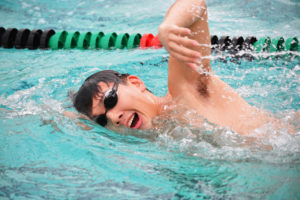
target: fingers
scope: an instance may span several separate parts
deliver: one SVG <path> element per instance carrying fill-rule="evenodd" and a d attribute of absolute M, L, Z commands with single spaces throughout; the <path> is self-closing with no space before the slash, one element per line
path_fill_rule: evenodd
<path fill-rule="evenodd" d="M 175 35 L 188 36 L 191 34 L 191 30 L 187 28 L 175 26 L 173 26 L 171 32 L 175 34 Z"/>
<path fill-rule="evenodd" d="M 198 68 L 196 64 L 192 63 L 186 63 L 187 67 L 188 66 L 195 71 L 197 71 Z"/>
<path fill-rule="evenodd" d="M 171 52 L 172 51 L 178 53 L 182 55 L 190 58 L 191 59 L 199 59 L 201 56 L 202 55 L 198 52 L 192 49 L 188 48 L 184 46 L 174 42 L 170 42 L 169 47 Z"/>
<path fill-rule="evenodd" d="M 175 42 L 179 44 L 189 48 L 192 49 L 200 46 L 200 44 L 195 40 L 187 38 L 189 37 L 184 37 L 173 34 L 170 35 L 170 40 Z"/>
<path fill-rule="evenodd" d="M 184 46 L 191 48 L 199 47 L 200 45 L 197 41 L 189 38 L 187 37 L 191 35 L 191 30 L 187 28 L 178 27 L 176 26 L 171 32 L 168 39 L 173 40 L 173 41 L 183 45 Z"/>
<path fill-rule="evenodd" d="M 170 36 L 169 47 L 170 53 L 175 53 L 180 54 L 185 57 L 188 57 L 183 61 L 190 62 L 196 62 L 193 60 L 198 59 L 202 56 L 201 55 L 197 50 L 194 50 L 197 45 L 198 47 L 198 42 L 190 39 L 189 38 L 185 38 L 172 35 L 174 36 Z"/>
<path fill-rule="evenodd" d="M 171 55 L 175 58 L 182 62 L 191 63 L 201 64 L 200 63 L 200 59 L 196 58 L 191 58 L 183 55 L 176 52 L 170 52 Z"/>
<path fill-rule="evenodd" d="M 180 54 L 185 57 L 189 57 L 187 58 L 186 58 L 182 61 L 189 62 L 196 62 L 193 60 L 198 59 L 202 56 L 201 55 L 196 49 L 198 46 L 199 48 L 199 43 L 197 41 L 190 39 L 187 37 L 183 37 L 182 35 L 178 35 L 173 33 L 174 34 L 170 34 L 169 37 L 168 49 L 170 52 L 171 53 L 175 53 Z M 178 33 L 181 31 L 182 34 L 183 32 L 189 30 L 189 29 L 177 27 L 176 29 L 177 29 L 176 33 Z"/>
<path fill-rule="evenodd" d="M 188 66 L 194 70 L 196 70 L 198 65 L 201 63 L 201 55 L 198 51 L 197 48 L 201 45 L 195 40 L 194 40 L 187 37 L 191 35 L 191 30 L 187 28 L 181 27 L 174 25 L 161 25 L 159 28 L 159 36 L 162 43 L 169 52 L 170 54 L 171 55 L 179 61 L 184 63 Z"/>

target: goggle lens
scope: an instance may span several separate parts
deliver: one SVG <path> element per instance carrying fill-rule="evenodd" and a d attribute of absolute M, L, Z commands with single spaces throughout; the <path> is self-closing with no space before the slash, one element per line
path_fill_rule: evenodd
<path fill-rule="evenodd" d="M 107 113 L 109 109 L 111 109 L 116 106 L 116 105 L 118 101 L 117 88 L 118 90 L 118 81 L 117 83 L 113 88 L 113 89 L 107 92 L 104 97 L 104 106 L 106 110 L 104 114 L 99 115 L 95 120 L 96 122 L 102 126 L 106 126 L 108 122 L 108 120 L 106 116 L 106 112 Z M 115 86 L 116 86 L 116 90 L 115 87 Z"/>
<path fill-rule="evenodd" d="M 110 90 L 106 96 L 105 94 L 104 101 L 104 106 L 106 109 L 107 110 L 111 109 L 117 104 L 118 98 L 116 91 L 117 90 L 111 90 L 111 92 Z"/>

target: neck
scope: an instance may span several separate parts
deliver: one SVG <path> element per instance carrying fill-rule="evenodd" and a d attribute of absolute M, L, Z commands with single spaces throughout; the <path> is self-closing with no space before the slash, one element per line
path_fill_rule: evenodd
<path fill-rule="evenodd" d="M 151 109 L 152 109 L 153 117 L 156 116 L 162 115 L 166 110 L 167 107 L 171 105 L 172 105 L 172 99 L 170 95 L 168 93 L 166 96 L 160 97 L 156 96 L 153 94 L 149 92 L 147 95 L 147 99 L 150 101 L 153 106 Z"/>

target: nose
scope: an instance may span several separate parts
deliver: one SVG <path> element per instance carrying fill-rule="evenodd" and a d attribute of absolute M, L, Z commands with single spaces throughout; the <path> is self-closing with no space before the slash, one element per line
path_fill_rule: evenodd
<path fill-rule="evenodd" d="M 114 109 L 108 110 L 108 111 L 106 115 L 108 119 L 112 121 L 115 125 L 120 125 L 120 121 L 121 122 L 123 116 L 122 112 L 119 111 L 113 108 Z"/>

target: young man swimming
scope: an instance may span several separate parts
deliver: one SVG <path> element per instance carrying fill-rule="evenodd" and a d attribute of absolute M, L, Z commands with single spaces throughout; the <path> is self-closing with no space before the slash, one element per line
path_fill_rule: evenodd
<path fill-rule="evenodd" d="M 167 13 L 163 22 L 159 28 L 159 38 L 161 42 L 170 54 L 168 66 L 168 92 L 166 96 L 162 97 L 157 97 L 148 90 L 142 80 L 133 75 L 122 74 L 109 70 L 98 72 L 87 78 L 77 93 L 74 98 L 74 107 L 81 113 L 103 126 L 110 122 L 115 126 L 124 126 L 130 128 L 145 130 L 150 129 L 153 125 L 152 121 L 154 117 L 162 115 L 181 105 L 190 110 L 194 110 L 202 117 L 213 123 L 229 128 L 241 134 L 249 134 L 272 119 L 267 114 L 250 105 L 235 92 L 232 88 L 217 77 L 213 72 L 210 66 L 210 56 L 211 52 L 210 41 L 210 35 L 207 20 L 207 8 L 204 0 L 177 0 L 171 7 Z"/>

